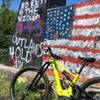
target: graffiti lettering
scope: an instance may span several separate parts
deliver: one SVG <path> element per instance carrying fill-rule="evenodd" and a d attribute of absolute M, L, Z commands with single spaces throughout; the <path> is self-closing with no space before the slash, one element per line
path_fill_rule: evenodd
<path fill-rule="evenodd" d="M 21 7 L 19 11 L 19 13 L 17 19 L 19 20 L 17 20 L 15 33 L 12 38 L 12 42 L 9 50 L 10 55 L 12 59 L 16 60 L 16 66 L 18 66 L 22 67 L 24 63 L 25 66 L 26 64 L 30 65 L 34 63 L 35 62 L 31 60 L 35 57 L 36 57 L 37 60 L 37 57 L 41 57 L 42 53 L 42 48 L 40 42 L 43 41 L 43 19 L 41 19 L 39 14 L 42 14 L 38 12 L 40 11 L 39 6 L 42 6 L 42 4 L 45 4 L 47 0 L 22 0 Z M 37 44 L 38 43 L 40 44 Z"/>
<path fill-rule="evenodd" d="M 23 65 L 23 61 L 16 59 L 16 68 L 22 67 Z"/>
<path fill-rule="evenodd" d="M 31 3 L 27 1 L 25 2 L 26 1 L 22 2 L 22 4 L 21 8 L 19 12 L 18 21 L 24 21 L 22 22 L 27 21 L 35 21 L 36 19 L 40 17 L 40 14 L 39 16 L 38 11 L 39 5 L 45 4 L 46 2 L 46 0 L 31 0 Z"/>
<path fill-rule="evenodd" d="M 39 18 L 33 22 L 31 21 L 27 22 L 29 21 L 25 22 L 18 22 L 17 24 L 16 33 L 24 33 L 22 32 L 26 29 L 29 30 L 29 31 L 31 35 L 35 34 L 39 33 L 37 34 L 42 34 L 42 27 L 43 27 L 42 23 L 43 23 L 41 19 Z"/>
<path fill-rule="evenodd" d="M 26 63 L 30 63 L 31 59 L 32 61 L 32 56 L 34 55 L 38 57 L 42 56 L 42 44 L 34 44 L 36 43 L 32 41 L 34 40 L 32 39 L 29 40 L 25 38 L 21 38 L 14 35 L 12 38 L 12 42 L 13 46 L 10 47 L 10 49 L 9 53 L 12 59 L 16 59 L 16 62 L 19 64 L 16 64 L 21 66 L 22 65 L 23 66 L 24 61 Z"/>
<path fill-rule="evenodd" d="M 33 41 L 33 39 L 29 40 L 25 38 L 21 38 L 14 35 L 12 38 L 12 42 L 15 46 L 19 46 L 25 49 L 31 50 L 34 46 L 35 44 Z"/>

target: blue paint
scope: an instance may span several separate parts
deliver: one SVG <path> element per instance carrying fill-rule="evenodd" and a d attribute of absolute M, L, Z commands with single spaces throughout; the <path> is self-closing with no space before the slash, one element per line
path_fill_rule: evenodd
<path fill-rule="evenodd" d="M 75 4 L 75 3 L 84 2 L 88 0 L 66 0 L 66 5 L 69 5 L 67 6 Z"/>
<path fill-rule="evenodd" d="M 36 24 L 36 29 L 38 30 L 39 28 L 40 31 L 40 35 L 42 32 L 42 27 L 40 26 L 41 22 L 40 20 L 37 20 L 35 24 Z"/>
<path fill-rule="evenodd" d="M 28 21 L 26 19 L 26 29 L 30 29 L 28 27 Z"/>
<path fill-rule="evenodd" d="M 41 20 L 36 20 L 35 22 L 29 21 L 31 22 L 28 21 L 24 22 L 20 22 L 20 24 L 18 28 L 18 24 L 17 22 L 16 31 L 17 33 L 21 33 L 25 30 L 28 30 L 31 35 L 36 34 L 42 34 L 43 32 L 41 24 Z M 33 32 L 31 31 L 34 30 Z M 24 28 L 23 26 L 24 24 Z M 29 25 L 29 23 L 30 23 L 30 24 Z"/>

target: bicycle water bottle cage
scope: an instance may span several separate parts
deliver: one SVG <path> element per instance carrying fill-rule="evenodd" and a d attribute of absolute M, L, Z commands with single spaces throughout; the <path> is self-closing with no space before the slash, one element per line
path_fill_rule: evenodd
<path fill-rule="evenodd" d="M 88 58 L 80 57 L 78 58 L 84 61 L 84 62 L 91 63 L 95 62 L 97 60 L 94 58 L 90 58 L 92 57 Z"/>

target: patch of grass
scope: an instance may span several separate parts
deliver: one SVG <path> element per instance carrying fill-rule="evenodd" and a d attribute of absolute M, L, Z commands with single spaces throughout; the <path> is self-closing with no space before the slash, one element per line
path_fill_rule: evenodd
<path fill-rule="evenodd" d="M 10 78 L 8 77 L 11 77 L 5 74 L 7 73 L 3 72 L 0 71 L 0 100 L 11 100 L 10 95 L 9 97 L 10 90 L 9 92 L 10 86 Z M 39 100 L 39 99 L 41 95 L 41 91 L 36 92 L 38 91 L 33 92 L 29 91 L 28 93 L 29 95 L 25 97 L 25 100 Z M 24 88 L 25 89 L 25 87 L 24 87 L 26 82 L 24 78 L 23 77 L 24 81 L 23 82 L 22 77 L 19 81 L 19 84 L 15 84 L 18 85 L 16 87 L 16 91 L 19 95 L 22 94 Z M 53 96 L 48 97 L 49 100 L 57 100 L 57 97 L 51 94 Z M 20 96 L 16 99 L 20 100 Z"/>
<path fill-rule="evenodd" d="M 6 75 L 2 72 L 0 72 L 0 100 L 2 99 L 3 100 L 10 100 L 9 95 L 9 89 L 10 83 L 7 77 L 7 75 Z"/>

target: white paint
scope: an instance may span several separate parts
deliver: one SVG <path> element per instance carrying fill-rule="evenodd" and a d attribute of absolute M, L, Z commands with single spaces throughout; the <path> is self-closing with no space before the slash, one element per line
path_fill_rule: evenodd
<path fill-rule="evenodd" d="M 14 57 L 14 47 L 10 47 L 9 52 L 10 55 L 13 60 Z"/>
<path fill-rule="evenodd" d="M 24 2 L 22 2 L 22 4 L 21 8 L 19 12 L 18 21 L 29 21 L 30 20 L 34 21 L 41 16 L 37 13 L 39 5 L 45 4 L 46 2 L 46 0 L 31 0 L 31 4 L 29 7 L 29 2 L 28 1 Z"/>

